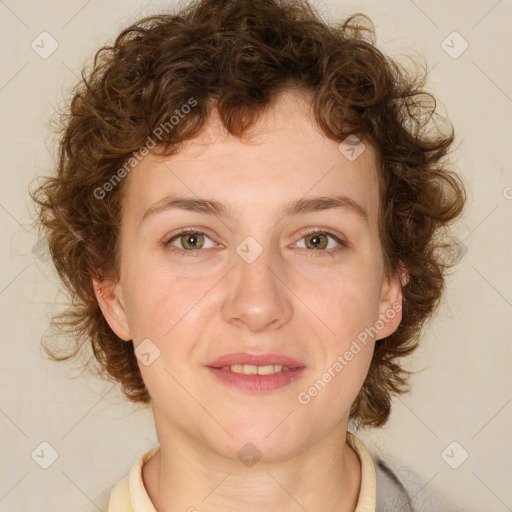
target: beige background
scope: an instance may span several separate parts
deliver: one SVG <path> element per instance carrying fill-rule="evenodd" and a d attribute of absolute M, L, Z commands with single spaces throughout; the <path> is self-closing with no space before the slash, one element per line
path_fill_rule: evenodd
<path fill-rule="evenodd" d="M 411 366 L 422 371 L 412 378 L 412 394 L 394 400 L 393 414 L 387 426 L 380 431 L 358 434 L 373 448 L 413 469 L 430 489 L 443 492 L 457 504 L 457 511 L 512 511 L 511 463 L 512 391 L 511 381 L 512 279 L 510 251 L 512 247 L 512 173 L 511 169 L 512 81 L 510 65 L 512 1 L 501 0 L 463 1 L 415 0 L 339 2 L 316 2 L 322 15 L 340 18 L 358 11 L 371 15 L 377 29 L 378 46 L 393 56 L 423 54 L 431 71 L 429 85 L 456 128 L 458 148 L 453 157 L 471 188 L 467 213 L 454 232 L 469 250 L 450 279 L 442 308 L 425 333 L 424 343 L 411 360 Z M 40 1 L 0 0 L 1 55 L 0 94 L 1 119 L 0 218 L 2 241 L 0 248 L 1 361 L 0 444 L 2 465 L 0 484 L 0 512 L 37 510 L 57 512 L 105 510 L 109 490 L 128 470 L 139 455 L 157 442 L 150 412 L 133 408 L 122 400 L 118 388 L 85 375 L 73 380 L 70 370 L 42 359 L 39 340 L 48 329 L 48 320 L 60 286 L 49 263 L 33 254 L 38 235 L 28 229 L 31 218 L 27 187 L 35 176 L 48 173 L 56 144 L 47 127 L 53 113 L 79 75 L 81 67 L 99 46 L 138 16 L 158 11 L 164 2 L 107 1 Z M 31 42 L 46 30 L 59 43 L 56 51 L 44 60 L 31 47 Z M 58 452 L 58 457 L 48 469 L 42 469 L 30 455 L 46 441 Z M 455 30 L 470 46 L 457 58 L 451 57 L 441 44 Z M 452 35 L 447 40 L 453 54 L 461 49 L 462 39 Z M 456 469 L 449 467 L 459 460 L 464 449 L 470 457 Z M 448 457 L 440 455 L 454 440 L 458 443 Z M 52 451 L 44 445 L 46 457 Z"/>

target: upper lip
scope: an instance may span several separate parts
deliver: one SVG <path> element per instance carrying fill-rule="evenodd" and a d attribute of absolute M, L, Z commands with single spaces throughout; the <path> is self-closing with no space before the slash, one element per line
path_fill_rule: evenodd
<path fill-rule="evenodd" d="M 280 365 L 292 368 L 304 367 L 304 364 L 294 359 L 284 355 L 271 353 L 263 354 L 254 354 L 243 352 L 237 352 L 224 355 L 211 362 L 206 366 L 217 368 L 221 368 L 225 366 L 230 366 L 236 364 L 245 364 L 258 366 L 275 365 Z"/>

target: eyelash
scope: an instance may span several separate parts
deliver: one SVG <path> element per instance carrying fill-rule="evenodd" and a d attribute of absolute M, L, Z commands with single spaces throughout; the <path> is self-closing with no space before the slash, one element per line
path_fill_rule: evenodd
<path fill-rule="evenodd" d="M 338 247 L 328 250 L 324 250 L 304 249 L 311 253 L 311 257 L 316 257 L 333 256 L 339 252 L 349 247 L 349 244 L 342 240 L 331 232 L 322 227 L 319 227 L 314 229 L 301 232 L 299 240 L 307 236 L 315 234 L 320 234 L 327 235 L 334 239 L 339 245 Z M 174 247 L 171 243 L 172 242 L 187 233 L 200 234 L 207 236 L 209 238 L 206 234 L 198 229 L 186 228 L 177 233 L 171 238 L 163 243 L 164 247 L 170 252 L 186 256 L 197 256 L 192 253 L 198 253 L 202 250 L 187 250 Z"/>

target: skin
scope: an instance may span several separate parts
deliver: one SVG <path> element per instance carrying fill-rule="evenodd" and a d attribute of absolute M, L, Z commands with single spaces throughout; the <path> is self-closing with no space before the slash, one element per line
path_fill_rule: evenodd
<path fill-rule="evenodd" d="M 178 154 L 166 158 L 146 156 L 126 178 L 121 229 L 121 267 L 119 279 L 94 280 L 97 298 L 107 321 L 119 337 L 137 346 L 146 338 L 160 349 L 160 356 L 147 366 L 138 361 L 142 376 L 152 398 L 155 424 L 161 448 L 143 467 L 143 482 L 158 512 L 196 509 L 202 511 L 234 510 L 259 511 L 354 511 L 359 497 L 361 465 L 356 452 L 345 442 L 350 408 L 366 377 L 376 340 L 391 335 L 401 322 L 399 311 L 353 358 L 307 405 L 299 403 L 297 394 L 308 389 L 349 348 L 358 335 L 402 301 L 399 275 L 385 277 L 378 231 L 378 188 L 375 152 L 369 144 L 356 160 L 350 161 L 338 150 L 338 143 L 326 137 L 314 124 L 308 99 L 295 90 L 283 93 L 273 108 L 260 118 L 249 142 L 227 135 L 214 113 L 200 136 L 186 143 Z M 224 354 L 238 351 L 285 354 L 307 365 L 296 381 L 275 391 L 259 394 L 231 388 L 211 374 L 205 365 Z M 170 193 L 224 201 L 237 214 L 229 218 L 173 208 L 140 221 L 145 211 Z M 331 209 L 277 218 L 283 204 L 305 197 L 338 195 L 347 195 L 366 209 L 369 222 L 348 209 Z M 164 245 L 181 228 L 193 227 L 206 235 L 198 241 L 204 248 L 186 250 L 187 235 L 175 238 L 172 247 L 183 252 L 171 253 Z M 248 264 L 235 250 L 250 235 L 264 250 L 256 260 Z M 262 454 L 261 460 L 249 469 L 236 456 L 247 441 L 253 443 Z M 311 240 L 320 225 L 350 245 L 334 253 L 339 244 L 331 236 L 321 239 L 322 249 L 311 248 Z"/>

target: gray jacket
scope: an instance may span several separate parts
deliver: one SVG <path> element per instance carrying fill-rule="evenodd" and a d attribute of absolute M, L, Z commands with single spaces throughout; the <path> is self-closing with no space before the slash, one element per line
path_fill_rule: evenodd
<path fill-rule="evenodd" d="M 408 468 L 397 466 L 372 453 L 372 457 L 376 471 L 376 512 L 447 512 L 456 508 L 445 497 L 427 488 L 426 483 L 422 481 L 420 477 Z"/>

